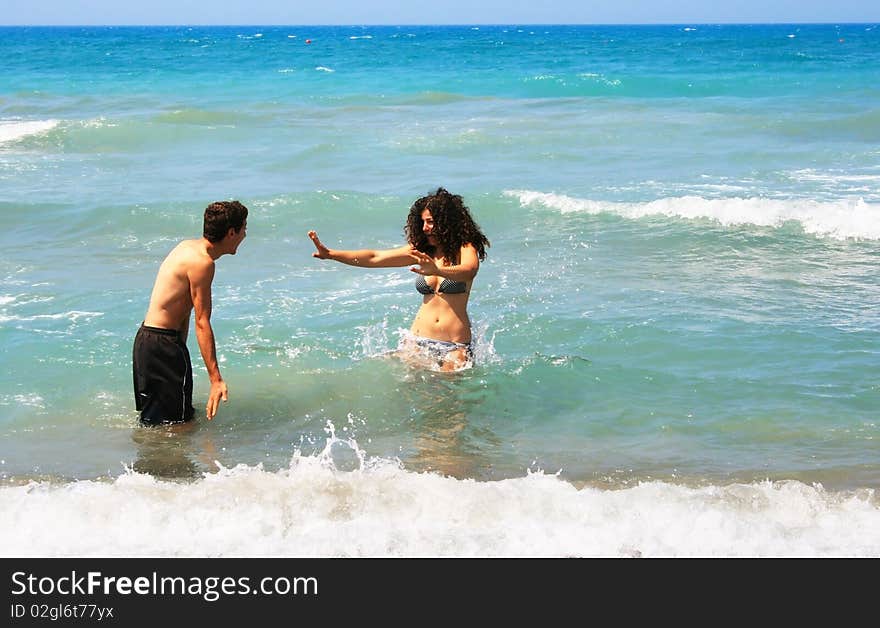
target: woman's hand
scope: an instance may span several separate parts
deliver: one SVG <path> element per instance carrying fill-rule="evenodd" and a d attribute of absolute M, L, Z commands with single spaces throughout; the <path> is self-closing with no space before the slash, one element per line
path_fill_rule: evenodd
<path fill-rule="evenodd" d="M 410 268 L 411 271 L 418 274 L 430 276 L 438 274 L 438 268 L 434 259 L 429 255 L 414 248 L 410 249 L 410 255 L 419 266 L 416 268 Z"/>
<path fill-rule="evenodd" d="M 319 239 L 315 230 L 309 230 L 308 235 L 313 242 L 317 250 L 316 252 L 312 253 L 312 256 L 321 259 L 330 259 L 330 251 Z"/>

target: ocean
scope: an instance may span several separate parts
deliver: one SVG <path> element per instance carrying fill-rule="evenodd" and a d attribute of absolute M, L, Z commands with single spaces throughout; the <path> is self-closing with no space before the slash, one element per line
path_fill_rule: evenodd
<path fill-rule="evenodd" d="M 644 26 L 455 26 L 3 27 L 0 36 L 0 556 L 564 557 L 769 556 L 880 556 L 880 24 L 696 25 Z M 238 199 L 249 207 L 248 236 L 236 255 L 218 260 L 212 319 L 229 398 L 211 423 L 201 417 L 185 430 L 139 428 L 132 393 L 131 351 L 160 261 L 180 239 L 200 236 L 203 208 L 220 199 Z M 410 203 L 440 186 L 462 195 L 491 243 L 469 298 L 477 350 L 475 367 L 448 375 L 388 358 L 421 303 L 407 268 L 363 270 L 312 258 L 311 228 L 332 248 L 384 248 L 404 244 L 403 226 Z M 203 410 L 209 383 L 191 332 L 197 412 Z"/>

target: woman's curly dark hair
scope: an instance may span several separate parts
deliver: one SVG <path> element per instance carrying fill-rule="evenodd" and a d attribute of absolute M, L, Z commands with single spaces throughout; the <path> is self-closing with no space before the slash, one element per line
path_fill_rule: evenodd
<path fill-rule="evenodd" d="M 418 250 L 433 255 L 434 247 L 429 244 L 426 236 L 422 230 L 422 212 L 426 209 L 430 210 L 434 223 L 433 233 L 444 253 L 444 261 L 448 264 L 458 264 L 461 247 L 466 244 L 472 244 L 475 248 L 481 261 L 486 258 L 485 248 L 490 246 L 490 242 L 481 231 L 479 226 L 473 219 L 461 196 L 452 194 L 442 187 L 431 194 L 415 201 L 410 210 L 404 230 L 408 243 Z"/>

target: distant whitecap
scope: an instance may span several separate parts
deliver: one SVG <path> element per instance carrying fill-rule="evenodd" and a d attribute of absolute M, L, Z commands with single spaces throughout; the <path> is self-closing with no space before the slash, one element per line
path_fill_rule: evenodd
<path fill-rule="evenodd" d="M 42 134 L 54 128 L 59 124 L 58 120 L 51 119 L 47 120 L 24 121 L 12 120 L 0 120 L 0 145 L 9 142 L 15 141 L 28 136 Z"/>
<path fill-rule="evenodd" d="M 522 206 L 542 206 L 565 213 L 582 212 L 592 214 L 609 213 L 632 219 L 638 219 L 650 216 L 663 216 L 693 220 L 698 219 L 714 220 L 726 227 L 750 225 L 780 228 L 786 222 L 798 222 L 806 233 L 833 239 L 857 239 L 880 240 L 880 205 L 859 199 L 847 199 L 829 202 L 798 199 L 785 200 L 762 198 L 705 198 L 697 196 L 672 197 L 634 203 L 599 201 L 572 197 L 564 195 L 526 190 L 509 190 L 504 192 L 505 196 L 518 198 Z"/>

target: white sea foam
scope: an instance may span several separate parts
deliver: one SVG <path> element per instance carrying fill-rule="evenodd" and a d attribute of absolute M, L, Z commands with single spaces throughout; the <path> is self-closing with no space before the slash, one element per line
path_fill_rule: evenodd
<path fill-rule="evenodd" d="M 528 190 L 508 190 L 504 194 L 518 199 L 522 206 L 541 206 L 563 212 L 581 212 L 593 214 L 610 213 L 633 219 L 649 216 L 664 216 L 688 219 L 712 219 L 725 226 L 749 225 L 779 227 L 790 221 L 799 222 L 805 232 L 818 236 L 840 239 L 852 238 L 857 239 L 880 240 L 880 204 L 868 203 L 861 199 L 847 199 L 823 202 L 811 200 L 784 200 L 760 198 L 732 198 L 710 199 L 694 196 L 664 198 L 652 201 L 632 203 L 599 201 Z"/>
<path fill-rule="evenodd" d="M 97 128 L 111 128 L 119 126 L 115 123 L 110 122 L 102 116 L 100 117 L 81 121 L 79 124 L 82 128 L 96 129 Z"/>
<path fill-rule="evenodd" d="M 872 489 L 835 493 L 794 481 L 692 487 L 653 481 L 618 490 L 576 486 L 538 470 L 513 479 L 483 482 L 405 471 L 396 460 L 368 457 L 353 438 L 338 438 L 334 424 L 327 422 L 325 449 L 310 457 L 295 451 L 288 468 L 270 473 L 259 465 L 225 468 L 191 483 L 169 482 L 131 471 L 112 481 L 37 482 L 0 488 L 0 556 L 275 556 L 279 557 L 548 556 L 658 557 L 663 556 L 821 556 L 880 557 L 880 504 Z M 342 452 L 351 462 L 344 471 L 333 462 Z"/>
<path fill-rule="evenodd" d="M 607 79 L 604 75 L 595 73 L 582 73 L 577 75 L 581 78 L 588 79 L 596 82 L 600 82 L 607 85 L 612 86 L 619 86 L 622 82 L 618 79 Z"/>
<path fill-rule="evenodd" d="M 579 489 L 553 475 L 532 473 L 516 479 L 481 482 L 404 471 L 391 460 L 362 460 L 360 469 L 340 472 L 323 456 L 294 456 L 289 469 L 273 473 L 241 464 L 188 484 L 160 480 L 131 471 L 112 482 L 80 481 L 59 485 L 37 483 L 0 489 L 0 556 L 551 556 L 880 556 L 880 509 L 872 492 L 836 494 L 797 482 L 743 484 L 690 488 L 656 481 L 621 490 Z"/>
<path fill-rule="evenodd" d="M 26 394 L 0 395 L 0 405 L 23 406 L 28 406 L 38 408 L 45 408 L 45 402 L 43 397 L 36 393 L 24 393 Z"/>
<path fill-rule="evenodd" d="M 0 323 L 17 322 L 48 321 L 46 320 L 68 320 L 72 323 L 76 323 L 81 319 L 88 321 L 93 318 L 103 316 L 103 312 L 75 311 L 47 314 L 42 314 L 27 316 L 18 316 L 0 315 Z"/>
<path fill-rule="evenodd" d="M 59 120 L 50 119 L 48 120 L 35 120 L 31 121 L 9 120 L 0 120 L 0 145 L 18 140 L 28 136 L 37 135 L 44 133 L 54 128 L 59 124 Z"/>
<path fill-rule="evenodd" d="M 825 172 L 812 169 L 802 169 L 788 173 L 789 177 L 795 180 L 802 181 L 810 181 L 833 184 L 848 183 L 866 183 L 874 185 L 880 182 L 880 173 L 876 174 L 854 174 L 842 172 L 826 171 Z"/>
<path fill-rule="evenodd" d="M 319 71 L 330 73 L 334 73 L 335 71 L 336 70 L 323 66 L 317 66 L 314 70 Z"/>

